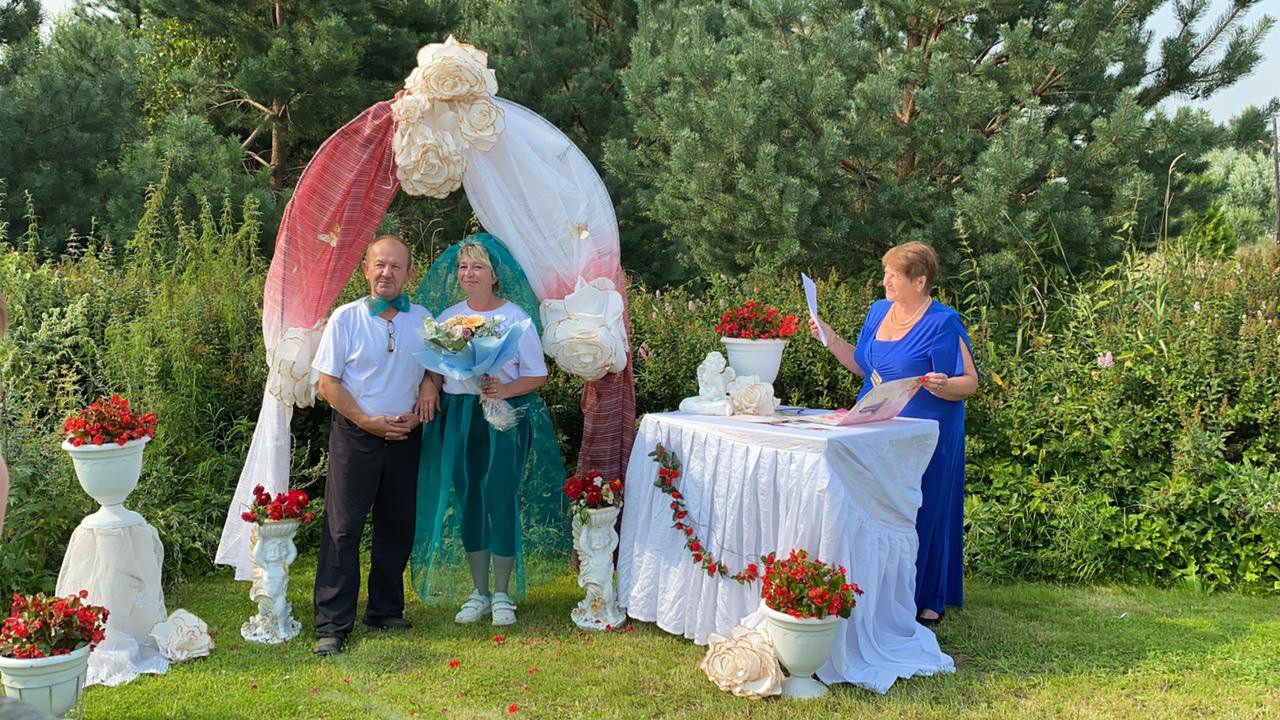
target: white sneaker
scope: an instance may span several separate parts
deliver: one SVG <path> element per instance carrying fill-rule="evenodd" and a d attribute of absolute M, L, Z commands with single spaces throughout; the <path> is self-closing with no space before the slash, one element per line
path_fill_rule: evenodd
<path fill-rule="evenodd" d="M 517 607 L 511 599 L 506 593 L 495 593 L 492 600 L 491 609 L 493 626 L 508 626 L 516 623 L 516 612 Z"/>
<path fill-rule="evenodd" d="M 462 624 L 474 623 L 484 616 L 491 614 L 492 603 L 489 596 L 482 594 L 474 589 L 454 618 L 455 623 Z"/>

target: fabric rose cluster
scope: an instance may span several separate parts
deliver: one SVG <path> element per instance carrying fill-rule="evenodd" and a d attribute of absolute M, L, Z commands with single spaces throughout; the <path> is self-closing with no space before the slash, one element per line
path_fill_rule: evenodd
<path fill-rule="evenodd" d="M 845 568 L 810 559 L 805 550 L 792 550 L 786 559 L 778 559 L 772 554 L 765 559 L 765 574 L 761 596 L 769 608 L 796 618 L 823 618 L 829 616 L 849 617 L 856 603 L 854 596 L 864 593 L 856 583 L 847 582 Z"/>
<path fill-rule="evenodd" d="M 30 595 L 13 594 L 10 615 L 0 623 L 0 656 L 18 659 L 32 659 L 65 655 L 85 645 L 95 648 L 105 638 L 105 626 L 110 612 L 104 607 L 87 605 L 82 601 L 89 595 L 85 589 L 76 594 L 63 598 L 50 598 L 41 593 Z"/>
<path fill-rule="evenodd" d="M 709 678 L 720 689 L 736 696 L 757 699 L 781 694 L 782 671 L 772 643 L 764 633 L 739 625 L 732 628 L 732 637 L 727 638 L 716 634 L 710 635 L 708 651 L 699 666 Z"/>
<path fill-rule="evenodd" d="M 155 641 L 163 657 L 173 662 L 181 662 L 209 655 L 215 645 L 209 633 L 207 624 L 197 616 L 181 608 L 173 612 L 167 620 L 154 626 L 150 634 Z"/>
<path fill-rule="evenodd" d="M 623 497 L 623 481 L 619 477 L 608 481 L 598 472 L 593 470 L 588 472 L 585 478 L 574 476 L 567 478 L 562 490 L 570 500 L 571 510 L 585 516 L 586 510 L 621 506 Z"/>
<path fill-rule="evenodd" d="M 776 308 L 751 300 L 740 307 L 723 312 L 720 322 L 715 326 L 715 331 L 724 337 L 740 339 L 784 339 L 795 335 L 798 329 L 798 321 L 795 315 L 791 314 L 784 315 Z"/>
<path fill-rule="evenodd" d="M 734 413 L 741 415 L 757 415 L 766 416 L 773 415 L 780 405 L 780 400 L 774 397 L 774 390 L 772 384 L 759 382 L 759 377 L 755 375 L 743 375 L 735 378 L 726 389 L 734 407 Z"/>
<path fill-rule="evenodd" d="M 101 398 L 79 412 L 71 415 L 64 421 L 64 435 L 67 442 L 76 447 L 86 444 L 99 445 L 114 443 L 122 446 L 133 440 L 154 437 L 158 418 L 152 413 L 138 413 L 132 409 L 128 400 L 114 394 L 109 398 Z"/>
<path fill-rule="evenodd" d="M 487 54 L 471 45 L 458 42 L 451 34 L 444 43 L 428 44 L 418 51 L 418 65 L 405 81 L 406 93 L 392 104 L 392 114 L 397 127 L 392 142 L 398 180 L 408 194 L 444 198 L 461 186 L 466 166 L 466 152 L 471 149 L 486 151 L 492 148 L 505 128 L 505 115 L 493 99 L 497 91 L 496 75 L 487 65 Z"/>
<path fill-rule="evenodd" d="M 293 490 L 283 493 L 279 493 L 273 498 L 260 484 L 253 489 L 254 504 L 240 516 L 243 520 L 251 523 L 262 524 L 268 521 L 276 521 L 298 519 L 303 523 L 311 522 L 315 517 L 315 512 L 310 507 L 311 501 L 307 493 L 301 490 Z"/>
<path fill-rule="evenodd" d="M 574 291 L 560 300 L 544 300 L 541 309 L 544 351 L 562 369 L 587 381 L 599 380 L 607 374 L 621 372 L 627 365 L 627 339 L 623 321 L 624 306 L 622 297 L 608 278 L 599 278 L 589 283 L 579 276 Z"/>
<path fill-rule="evenodd" d="M 318 372 L 311 367 L 322 334 L 323 326 L 322 322 L 317 328 L 290 328 L 268 353 L 268 368 L 267 391 L 285 404 L 302 408 L 314 406 L 317 395 Z"/>

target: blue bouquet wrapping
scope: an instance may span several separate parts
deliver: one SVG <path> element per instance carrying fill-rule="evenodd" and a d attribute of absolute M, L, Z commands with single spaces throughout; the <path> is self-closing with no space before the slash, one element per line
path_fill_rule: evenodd
<path fill-rule="evenodd" d="M 504 320 L 500 315 L 486 321 L 479 316 L 458 316 L 440 324 L 428 318 L 421 332 L 427 347 L 413 356 L 428 370 L 458 381 L 477 381 L 501 368 L 517 356 L 520 338 L 532 326 L 531 320 L 524 319 L 501 328 Z M 504 400 L 494 400 L 483 398 L 484 418 L 498 430 L 505 431 L 515 426 L 520 418 L 519 411 Z"/>

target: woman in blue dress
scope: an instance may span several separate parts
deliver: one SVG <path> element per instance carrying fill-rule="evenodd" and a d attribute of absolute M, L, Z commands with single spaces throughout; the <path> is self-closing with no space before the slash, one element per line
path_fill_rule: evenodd
<path fill-rule="evenodd" d="M 915 394 L 900 416 L 937 420 L 940 439 L 922 479 L 922 503 L 917 516 L 918 549 L 915 597 L 918 621 L 931 626 L 940 619 L 946 605 L 963 606 L 963 522 L 965 459 L 964 401 L 977 390 L 978 377 L 967 332 L 957 312 L 931 297 L 939 266 L 936 252 L 925 243 L 911 242 L 890 249 L 882 258 L 885 298 L 871 305 L 855 344 L 848 343 L 820 319 L 809 323 L 816 338 L 820 326 L 827 339 L 829 350 L 846 368 L 865 378 L 858 399 L 879 383 L 912 376 L 923 376 L 923 391 Z"/>

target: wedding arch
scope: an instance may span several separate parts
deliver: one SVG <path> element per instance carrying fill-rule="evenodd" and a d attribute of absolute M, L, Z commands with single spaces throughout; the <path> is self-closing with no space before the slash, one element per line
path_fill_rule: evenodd
<path fill-rule="evenodd" d="M 317 381 L 310 365 L 327 316 L 358 263 L 397 191 L 442 198 L 462 187 L 484 229 L 502 239 L 524 270 L 541 304 L 544 351 L 564 370 L 585 379 L 582 402 L 584 424 L 578 464 L 616 478 L 624 475 L 634 436 L 635 400 L 617 222 L 607 189 L 586 156 L 563 133 L 533 111 L 497 96 L 497 80 L 485 53 L 452 37 L 420 48 L 416 66 L 395 98 L 371 106 L 325 141 L 305 169 L 284 212 L 264 290 L 263 329 L 268 374 L 258 421 L 228 512 L 214 562 L 235 567 L 237 580 L 250 580 L 249 525 L 239 518 L 258 483 L 274 494 L 287 488 L 291 456 L 290 425 L 293 408 L 314 405 Z"/>

